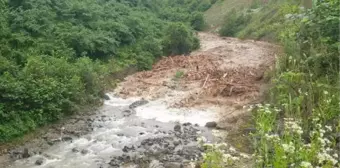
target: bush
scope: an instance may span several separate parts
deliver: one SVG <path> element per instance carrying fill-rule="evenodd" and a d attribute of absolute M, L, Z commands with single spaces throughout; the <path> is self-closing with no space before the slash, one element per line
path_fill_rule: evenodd
<path fill-rule="evenodd" d="M 250 20 L 251 19 L 250 15 L 246 14 L 243 13 L 239 14 L 234 10 L 231 11 L 231 12 L 226 15 L 225 22 L 219 32 L 220 35 L 223 36 L 236 36 L 236 32 L 237 33 L 245 27 Z"/>
<path fill-rule="evenodd" d="M 198 38 L 194 35 L 193 31 L 184 24 L 182 23 L 173 23 L 171 24 L 170 24 L 165 32 L 165 37 L 163 41 L 164 48 L 164 52 L 169 55 L 187 54 L 191 51 L 199 48 L 199 42 Z"/>
<path fill-rule="evenodd" d="M 203 13 L 195 13 L 192 15 L 191 22 L 191 27 L 196 30 L 199 31 L 203 30 L 205 26 L 205 22 L 204 18 Z"/>

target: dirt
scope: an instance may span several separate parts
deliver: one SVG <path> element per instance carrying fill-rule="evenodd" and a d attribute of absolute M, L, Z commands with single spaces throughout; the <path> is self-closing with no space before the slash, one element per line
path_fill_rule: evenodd
<path fill-rule="evenodd" d="M 109 95 L 110 100 L 105 100 L 103 106 L 88 113 L 82 113 L 28 135 L 19 141 L 10 144 L 0 145 L 0 167 L 35 167 L 38 161 L 43 161 L 41 167 L 62 167 L 69 168 L 74 166 L 99 167 L 118 167 L 124 164 L 138 164 L 144 161 L 148 165 L 167 164 L 180 166 L 193 159 L 200 159 L 201 148 L 197 145 L 197 139 L 200 135 L 210 139 L 226 141 L 240 152 L 251 153 L 249 138 L 239 129 L 248 128 L 250 113 L 243 107 L 262 101 L 262 97 L 267 87 L 264 73 L 274 65 L 275 55 L 280 47 L 264 42 L 224 38 L 208 33 L 198 33 L 201 43 L 201 49 L 186 56 L 181 55 L 169 57 L 165 57 L 156 63 L 150 71 L 139 72 L 127 77 L 119 85 L 115 92 Z M 205 128 L 204 124 L 216 119 L 215 113 L 219 114 L 216 128 Z M 182 144 L 169 151 L 164 152 L 169 146 L 176 144 Z M 226 137 L 217 135 L 222 133 L 229 133 Z M 248 166 L 249 159 L 242 163 Z M 177 131 L 179 125 L 182 131 Z M 23 157 L 28 154 L 28 159 Z M 141 157 L 135 158 L 131 155 Z M 25 150 L 29 150 L 26 155 Z"/>
<path fill-rule="evenodd" d="M 242 107 L 257 103 L 262 101 L 263 94 L 267 87 L 265 79 L 265 72 L 273 68 L 276 54 L 279 48 L 278 46 L 265 42 L 249 40 L 242 40 L 234 38 L 228 38 L 220 37 L 214 34 L 202 32 L 198 34 L 201 41 L 201 48 L 187 56 L 181 55 L 169 57 L 165 57 L 156 63 L 150 71 L 139 72 L 126 78 L 126 80 L 120 84 L 117 91 L 121 97 L 132 97 L 137 96 L 152 99 L 157 99 L 170 96 L 175 98 L 169 100 L 172 107 L 180 108 L 185 107 L 205 108 L 213 106 L 219 109 L 220 116 L 219 126 L 229 130 L 238 128 L 245 123 L 243 119 L 250 114 Z"/>

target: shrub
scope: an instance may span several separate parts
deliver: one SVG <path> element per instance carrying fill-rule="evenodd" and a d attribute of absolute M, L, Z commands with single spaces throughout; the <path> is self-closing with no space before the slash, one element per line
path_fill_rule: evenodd
<path fill-rule="evenodd" d="M 196 30 L 199 31 L 203 30 L 205 26 L 205 22 L 204 17 L 202 13 L 194 13 L 191 17 L 191 27 Z"/>
<path fill-rule="evenodd" d="M 178 80 L 183 77 L 184 73 L 183 71 L 179 70 L 177 71 L 176 72 L 176 73 L 174 77 L 174 80 Z"/>
<path fill-rule="evenodd" d="M 223 36 L 235 36 L 237 32 L 238 32 L 244 28 L 251 18 L 250 15 L 246 14 L 243 13 L 239 14 L 234 10 L 233 10 L 227 14 L 225 20 L 225 22 L 219 32 L 220 35 Z"/>
<path fill-rule="evenodd" d="M 164 52 L 169 55 L 187 54 L 191 51 L 195 49 L 199 48 L 199 41 L 197 37 L 195 37 L 193 32 L 189 27 L 182 23 L 174 23 L 170 24 L 165 32 L 165 37 L 163 41 L 164 48 Z"/>

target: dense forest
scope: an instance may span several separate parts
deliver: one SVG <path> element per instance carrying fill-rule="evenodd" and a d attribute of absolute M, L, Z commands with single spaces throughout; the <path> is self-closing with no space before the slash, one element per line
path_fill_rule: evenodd
<path fill-rule="evenodd" d="M 107 87 L 106 82 L 107 76 L 116 71 L 133 66 L 141 70 L 150 68 L 155 59 L 165 55 L 185 54 L 199 47 L 199 41 L 195 36 L 194 30 L 202 30 L 204 26 L 203 13 L 216 1 L 212 0 L 0 0 L 0 142 L 4 142 L 47 123 L 54 122 L 65 116 L 78 111 L 82 105 L 92 106 L 100 103 L 100 96 Z"/>

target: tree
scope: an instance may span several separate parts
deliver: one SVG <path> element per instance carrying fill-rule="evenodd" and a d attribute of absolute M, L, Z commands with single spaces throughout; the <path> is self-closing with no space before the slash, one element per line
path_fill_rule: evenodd
<path fill-rule="evenodd" d="M 164 52 L 170 55 L 187 54 L 191 51 L 195 49 L 199 48 L 199 43 L 198 39 L 194 35 L 192 31 L 185 24 L 181 23 L 171 23 L 166 30 L 166 34 L 163 42 L 164 46 Z"/>

